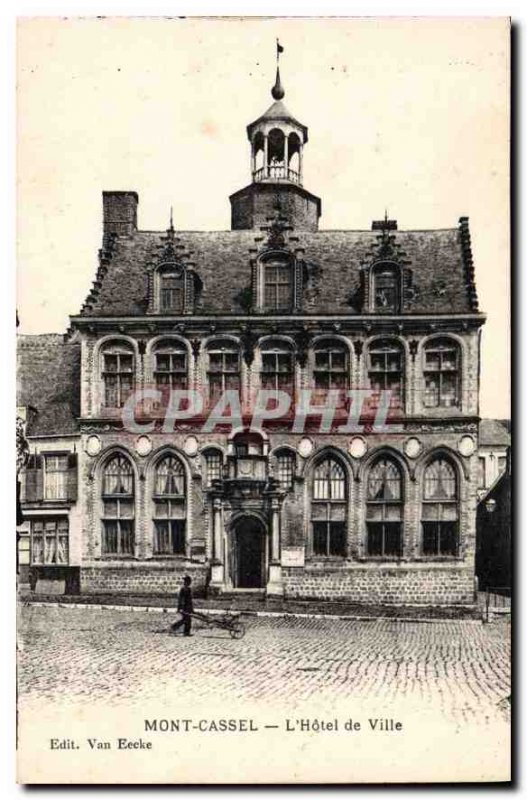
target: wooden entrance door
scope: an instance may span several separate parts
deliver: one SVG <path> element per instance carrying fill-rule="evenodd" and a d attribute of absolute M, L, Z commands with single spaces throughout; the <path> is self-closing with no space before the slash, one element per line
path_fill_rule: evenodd
<path fill-rule="evenodd" d="M 239 521 L 235 529 L 235 571 L 234 580 L 237 588 L 263 588 L 264 582 L 265 550 L 264 546 L 265 534 L 262 523 L 252 517 L 246 517 Z"/>

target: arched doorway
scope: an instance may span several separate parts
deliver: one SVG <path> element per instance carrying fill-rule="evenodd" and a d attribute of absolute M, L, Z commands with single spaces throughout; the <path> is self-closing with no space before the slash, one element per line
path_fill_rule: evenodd
<path fill-rule="evenodd" d="M 232 558 L 232 580 L 235 588 L 261 588 L 265 586 L 266 580 L 265 576 L 266 564 L 266 535 L 263 523 L 256 516 L 243 516 L 235 524 L 233 528 L 232 546 L 231 550 Z"/>

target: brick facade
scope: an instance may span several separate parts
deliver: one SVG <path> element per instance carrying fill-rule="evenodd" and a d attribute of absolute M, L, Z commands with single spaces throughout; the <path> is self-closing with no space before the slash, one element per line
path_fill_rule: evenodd
<path fill-rule="evenodd" d="M 268 219 L 273 216 L 276 205 L 276 187 L 272 184 L 252 184 L 230 196 L 231 210 L 231 224 L 232 230 L 259 229 L 267 224 Z M 281 211 L 286 218 L 295 220 L 301 229 L 308 231 L 316 231 L 318 227 L 318 221 L 321 214 L 321 203 L 320 199 L 298 186 L 291 185 L 282 187 L 280 194 Z"/>
<path fill-rule="evenodd" d="M 22 534 L 34 549 L 44 516 L 68 516 L 68 568 L 80 570 L 80 590 L 93 593 L 174 593 L 185 573 L 219 594 L 253 587 L 286 597 L 342 599 L 367 604 L 452 605 L 473 603 L 476 513 L 480 328 L 485 318 L 478 311 L 467 218 L 456 228 L 434 231 L 399 231 L 394 221 L 375 222 L 371 231 L 319 231 L 320 200 L 302 187 L 302 158 L 308 130 L 288 113 L 280 99 L 250 127 L 253 183 L 231 196 L 232 230 L 225 232 L 175 231 L 172 222 L 166 232 L 140 231 L 137 219 L 138 198 L 135 192 L 103 192 L 103 242 L 93 287 L 65 337 L 23 337 L 20 349 L 20 404 L 37 409 L 27 435 L 43 489 L 37 498 L 26 487 L 22 498 L 28 517 Z M 395 354 L 400 407 L 381 429 L 366 427 L 321 433 L 317 425 L 295 432 L 291 418 L 267 424 L 256 440 L 236 438 L 248 426 L 254 401 L 265 380 L 265 352 L 279 352 L 289 363 L 291 390 L 297 404 L 301 391 L 319 386 L 320 356 L 333 348 L 342 362 L 345 388 L 371 391 L 375 384 L 374 353 L 380 345 Z M 136 392 L 157 388 L 160 351 L 184 373 L 184 385 L 205 401 L 200 418 L 165 430 L 161 412 L 147 402 L 138 421 L 145 429 L 132 431 L 122 419 L 123 398 L 113 401 L 119 379 Z M 213 353 L 229 353 L 239 379 L 241 414 L 237 430 L 203 430 L 211 404 Z M 53 462 L 44 456 L 59 452 L 74 455 L 79 475 L 77 497 L 45 497 Z M 329 458 L 340 476 L 338 503 L 316 506 L 315 471 Z M 371 474 L 379 463 L 398 474 L 395 501 L 373 508 Z M 428 507 L 424 495 L 429 466 L 440 462 L 448 472 L 452 495 Z M 286 275 L 288 304 L 270 307 L 268 265 Z M 51 540 L 32 560 L 33 567 L 64 567 L 64 552 Z M 178 486 L 167 499 L 159 487 L 159 469 L 176 464 Z M 120 489 L 108 489 L 107 472 L 112 461 L 127 472 Z M 206 456 L 215 447 L 220 470 L 213 480 L 208 480 Z M 438 514 L 437 553 L 425 549 L 424 530 L 434 530 Z M 166 305 L 179 285 L 185 294 L 177 314 Z M 286 486 L 278 460 L 281 450 L 292 473 Z M 383 543 L 377 553 L 373 531 L 382 531 Z M 348 409 L 339 413 L 338 424 L 346 427 Z M 321 531 L 327 531 L 327 552 L 322 553 Z M 170 543 L 161 545 L 161 531 L 169 531 Z M 430 364 L 443 374 L 430 379 Z M 398 546 L 385 543 L 396 534 Z"/>

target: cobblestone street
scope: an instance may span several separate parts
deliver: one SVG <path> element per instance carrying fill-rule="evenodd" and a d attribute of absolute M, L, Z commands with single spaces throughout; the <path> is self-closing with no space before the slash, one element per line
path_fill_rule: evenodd
<path fill-rule="evenodd" d="M 486 722 L 508 715 L 510 659 L 509 624 L 503 621 L 488 625 L 471 621 L 447 621 L 433 624 L 382 620 L 363 621 L 287 618 L 247 618 L 247 635 L 241 640 L 232 640 L 224 630 L 196 628 L 192 639 L 167 635 L 170 618 L 161 613 L 27 606 L 20 608 L 19 692 L 22 700 L 64 700 L 70 703 L 103 700 L 112 702 L 141 703 L 164 695 L 197 702 L 240 700 L 266 702 L 322 700 L 330 696 L 344 699 L 379 700 L 386 704 L 404 699 L 424 707 L 432 705 L 452 720 Z"/>

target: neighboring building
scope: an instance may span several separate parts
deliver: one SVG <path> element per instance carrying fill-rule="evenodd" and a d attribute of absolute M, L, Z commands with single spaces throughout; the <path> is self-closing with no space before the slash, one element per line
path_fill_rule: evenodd
<path fill-rule="evenodd" d="M 509 448 L 507 453 L 505 468 L 498 476 L 494 483 L 480 499 L 477 512 L 477 540 L 476 571 L 480 589 L 511 589 L 512 585 L 511 512 L 511 457 Z"/>
<path fill-rule="evenodd" d="M 493 419 L 481 419 L 479 426 L 478 471 L 478 493 L 481 498 L 490 487 L 495 484 L 499 476 L 505 473 L 507 465 L 508 452 L 511 442 L 509 421 Z"/>
<path fill-rule="evenodd" d="M 187 572 L 198 587 L 209 582 L 215 592 L 255 589 L 289 597 L 341 598 L 364 603 L 467 604 L 474 602 L 478 463 L 478 418 L 480 330 L 485 318 L 478 309 L 467 217 L 452 229 L 400 231 L 391 219 L 372 223 L 372 230 L 318 230 L 322 201 L 303 187 L 303 159 L 309 131 L 286 110 L 278 72 L 271 107 L 246 129 L 251 145 L 251 183 L 231 196 L 231 231 L 175 231 L 172 222 L 166 232 L 142 231 L 137 228 L 138 195 L 130 190 L 103 192 L 103 242 L 94 286 L 66 336 L 20 337 L 20 405 L 37 409 L 26 429 L 31 453 L 22 486 L 25 521 L 21 533 L 36 577 L 48 579 L 54 575 L 85 592 L 173 592 Z M 312 388 L 323 404 L 330 389 L 370 388 L 369 422 L 385 389 L 393 394 L 388 421 L 382 430 L 319 433 L 317 418 L 308 431 L 292 431 L 291 419 L 271 420 L 260 435 L 244 428 L 253 395 L 260 386 L 287 391 L 297 403 L 301 388 Z M 173 433 L 163 431 L 163 403 L 144 403 L 141 424 L 151 423 L 149 432 L 133 433 L 122 426 L 122 409 L 132 389 L 194 388 L 210 408 L 224 389 L 241 391 L 244 418 L 238 430 L 201 431 L 194 423 Z M 348 402 L 340 396 L 335 419 L 346 426 Z"/>

